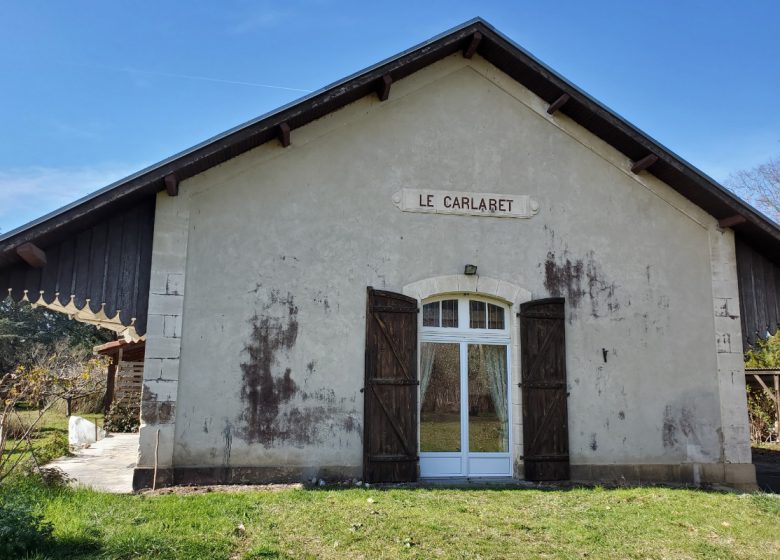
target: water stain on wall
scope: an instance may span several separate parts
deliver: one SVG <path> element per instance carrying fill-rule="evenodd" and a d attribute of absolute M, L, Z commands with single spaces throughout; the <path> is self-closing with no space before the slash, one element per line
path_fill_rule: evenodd
<path fill-rule="evenodd" d="M 600 264 L 596 259 L 594 251 L 589 251 L 584 259 L 571 259 L 565 250 L 562 256 L 558 256 L 551 250 L 547 255 L 544 264 L 544 286 L 552 297 L 565 297 L 570 307 L 579 308 L 586 295 L 590 301 L 592 317 L 599 317 L 604 314 L 612 314 L 620 309 L 620 303 L 616 296 L 617 285 L 607 279 Z"/>
<path fill-rule="evenodd" d="M 245 419 L 244 435 L 249 442 L 265 442 L 274 440 L 274 423 L 279 414 L 281 404 L 288 403 L 298 389 L 290 368 L 285 368 L 281 376 L 275 377 L 273 369 L 278 368 L 278 351 L 291 349 L 295 344 L 298 334 L 298 309 L 295 305 L 293 296 L 289 294 L 283 298 L 274 290 L 262 314 L 255 314 L 250 321 L 251 327 L 250 340 L 243 350 L 248 356 L 247 361 L 241 363 L 242 377 L 241 399 L 245 404 L 244 421 Z M 280 305 L 284 308 L 283 318 L 271 315 L 270 310 Z"/>
<path fill-rule="evenodd" d="M 146 424 L 162 424 L 171 423 L 175 416 L 175 402 L 171 401 L 159 401 L 157 393 L 150 391 L 148 386 L 145 383 L 142 390 L 141 409 L 141 417 Z"/>
<path fill-rule="evenodd" d="M 241 363 L 242 379 L 241 398 L 244 404 L 240 434 L 249 443 L 259 443 L 267 447 L 281 444 L 299 447 L 321 443 L 339 432 L 350 432 L 360 429 L 356 410 L 346 410 L 338 405 L 344 404 L 344 397 L 338 403 L 335 391 L 329 387 L 306 391 L 295 380 L 292 368 L 283 362 L 289 361 L 289 353 L 295 346 L 299 334 L 298 309 L 291 294 L 282 297 L 277 291 L 272 291 L 268 300 L 260 312 L 250 319 L 251 330 L 249 340 L 244 349 L 247 359 Z M 302 374 L 304 386 L 316 371 L 316 361 L 309 361 Z"/>
<path fill-rule="evenodd" d="M 584 268 L 582 260 L 576 260 L 573 262 L 568 258 L 556 259 L 556 255 L 552 252 L 548 252 L 544 265 L 544 286 L 551 295 L 557 297 L 565 296 L 572 307 L 579 307 L 580 302 L 585 293 L 582 287 L 582 277 Z"/>

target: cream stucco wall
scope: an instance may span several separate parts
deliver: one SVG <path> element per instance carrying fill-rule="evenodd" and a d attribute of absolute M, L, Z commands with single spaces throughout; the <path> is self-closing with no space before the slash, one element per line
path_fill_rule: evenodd
<path fill-rule="evenodd" d="M 733 237 L 717 229 L 714 219 L 648 173 L 631 174 L 629 160 L 562 115 L 548 116 L 543 101 L 478 57 L 468 61 L 456 54 L 393 85 L 389 101 L 381 102 L 370 96 L 294 132 L 289 149 L 272 142 L 182 183 L 180 196 L 163 203 L 186 206 L 186 271 L 175 271 L 185 277 L 175 420 L 170 462 L 177 467 L 254 467 L 315 469 L 331 466 L 335 472 L 360 472 L 361 463 L 366 285 L 395 291 L 426 278 L 459 274 L 466 263 L 477 264 L 482 275 L 521 287 L 535 298 L 561 294 L 567 298 L 567 355 L 571 457 L 573 465 L 664 465 L 750 462 L 738 437 L 745 405 L 729 375 L 741 366 L 716 352 L 715 298 L 731 298 L 732 316 L 739 316 L 736 283 L 731 284 L 729 263 L 733 263 Z M 542 209 L 530 220 L 406 213 L 393 206 L 392 194 L 403 187 L 532 195 Z M 718 329 L 739 341 L 739 320 L 726 320 Z M 522 418 L 517 389 L 513 395 L 514 419 Z M 722 417 L 738 427 L 723 430 Z M 513 369 L 519 377 L 518 352 Z"/>

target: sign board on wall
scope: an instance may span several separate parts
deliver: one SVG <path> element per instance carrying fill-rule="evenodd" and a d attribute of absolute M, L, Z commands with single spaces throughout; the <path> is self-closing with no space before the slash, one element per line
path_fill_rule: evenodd
<path fill-rule="evenodd" d="M 463 192 L 405 188 L 393 194 L 393 203 L 403 211 L 408 212 L 415 212 L 480 216 L 512 218 L 529 218 L 538 213 L 540 204 L 526 195 L 514 195 L 486 193 Z"/>

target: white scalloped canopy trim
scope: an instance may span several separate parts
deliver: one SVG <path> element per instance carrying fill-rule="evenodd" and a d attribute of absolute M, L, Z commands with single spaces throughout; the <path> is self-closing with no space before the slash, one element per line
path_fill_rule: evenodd
<path fill-rule="evenodd" d="M 29 297 L 29 293 L 25 291 L 25 296 L 21 299 L 30 303 L 34 307 L 42 307 L 50 310 L 68 315 L 72 319 L 85 323 L 90 324 L 116 332 L 121 337 L 127 342 L 137 342 L 146 338 L 137 334 L 134 326 L 135 320 L 134 318 L 129 326 L 123 325 L 120 320 L 120 310 L 112 317 L 107 316 L 104 310 L 105 306 L 101 304 L 101 309 L 96 313 L 91 310 L 89 306 L 90 300 L 86 300 L 84 307 L 79 309 L 76 305 L 72 295 L 67 304 L 61 305 L 58 293 L 51 303 L 46 303 L 40 293 L 35 301 Z"/>

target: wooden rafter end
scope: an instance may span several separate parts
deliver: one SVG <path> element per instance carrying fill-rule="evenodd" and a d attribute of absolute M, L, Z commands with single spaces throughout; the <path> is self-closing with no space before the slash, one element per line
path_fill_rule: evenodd
<path fill-rule="evenodd" d="M 279 126 L 278 136 L 281 144 L 285 148 L 291 146 L 291 128 L 287 122 L 282 122 Z"/>
<path fill-rule="evenodd" d="M 744 216 L 740 215 L 731 216 L 719 219 L 718 224 L 720 228 L 724 228 L 731 227 L 745 223 L 747 220 Z"/>
<path fill-rule="evenodd" d="M 469 44 L 466 48 L 463 53 L 464 58 L 471 59 L 478 49 L 483 37 L 480 32 L 475 32 L 472 36 Z"/>
<path fill-rule="evenodd" d="M 650 154 L 635 162 L 633 164 L 631 167 L 631 171 L 635 174 L 637 174 L 644 170 L 648 168 L 658 161 L 658 156 L 654 154 Z"/>
<path fill-rule="evenodd" d="M 551 115 L 555 113 L 562 108 L 564 104 L 568 102 L 570 98 L 570 95 L 566 93 L 561 94 L 556 100 L 551 103 L 546 112 Z"/>
<path fill-rule="evenodd" d="M 178 196 L 179 190 L 179 181 L 177 176 L 173 173 L 166 175 L 164 179 L 165 189 L 168 195 L 172 197 Z"/>
<path fill-rule="evenodd" d="M 386 101 L 389 97 L 390 89 L 393 81 L 390 74 L 385 74 L 379 81 L 376 91 L 379 101 Z"/>
<path fill-rule="evenodd" d="M 16 252 L 19 257 L 30 266 L 34 268 L 42 268 L 47 264 L 47 260 L 45 252 L 33 243 L 28 242 L 23 244 L 16 248 Z"/>

